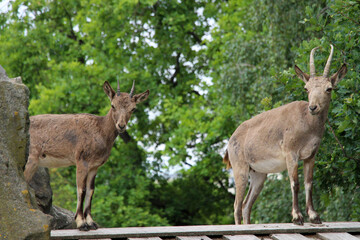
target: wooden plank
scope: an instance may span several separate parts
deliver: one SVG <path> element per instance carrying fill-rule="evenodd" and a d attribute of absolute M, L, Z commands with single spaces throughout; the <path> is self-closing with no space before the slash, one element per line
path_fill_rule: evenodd
<path fill-rule="evenodd" d="M 244 235 L 224 235 L 223 238 L 225 240 L 262 240 L 254 235 L 246 234 L 242 234 Z"/>
<path fill-rule="evenodd" d="M 163 240 L 159 237 L 150 237 L 148 238 L 129 238 L 126 240 Z"/>
<path fill-rule="evenodd" d="M 272 239 L 277 240 L 309 240 L 308 238 L 300 234 L 294 233 L 290 233 L 292 234 L 271 234 Z"/>
<path fill-rule="evenodd" d="M 313 233 L 336 232 L 360 232 L 360 222 L 327 222 L 322 224 L 317 224 L 305 223 L 304 226 L 295 225 L 290 223 L 286 224 L 261 224 L 239 225 L 214 225 L 184 226 L 152 227 L 140 227 L 118 228 L 102 228 L 93 231 L 83 232 L 76 229 L 64 230 L 55 230 L 51 231 L 51 239 L 68 239 L 115 238 L 148 237 L 163 237 L 186 236 L 200 236 L 198 235 L 214 236 L 247 234 L 265 234 L 288 233 Z"/>
<path fill-rule="evenodd" d="M 204 235 L 205 236 L 178 236 L 177 235 L 176 240 L 211 240 L 210 238 Z"/>
<path fill-rule="evenodd" d="M 317 233 L 317 235 L 320 239 L 325 240 L 358 240 L 358 238 L 348 233 L 344 232 L 340 233 Z"/>

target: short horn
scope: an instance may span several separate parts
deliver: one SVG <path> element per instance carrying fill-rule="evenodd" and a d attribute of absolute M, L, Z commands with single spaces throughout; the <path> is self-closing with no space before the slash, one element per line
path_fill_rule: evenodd
<path fill-rule="evenodd" d="M 314 56 L 315 51 L 320 47 L 316 47 L 312 49 L 310 55 L 310 64 L 309 62 L 310 68 L 310 77 L 315 77 L 316 73 L 315 69 Z"/>
<path fill-rule="evenodd" d="M 135 86 L 135 81 L 134 79 L 133 84 L 131 90 L 129 94 L 130 94 L 130 97 L 133 97 Z"/>
<path fill-rule="evenodd" d="M 331 51 L 327 61 L 326 65 L 324 69 L 323 77 L 327 78 L 329 74 L 330 70 L 331 60 L 332 62 L 333 50 L 333 46 L 334 45 L 330 44 L 331 48 Z"/>
<path fill-rule="evenodd" d="M 117 96 L 120 96 L 120 87 L 119 80 L 117 80 Z"/>

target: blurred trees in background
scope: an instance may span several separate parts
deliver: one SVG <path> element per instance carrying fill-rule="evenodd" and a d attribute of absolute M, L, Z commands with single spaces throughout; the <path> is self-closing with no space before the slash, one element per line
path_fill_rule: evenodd
<path fill-rule="evenodd" d="M 137 108 L 129 124 L 130 141 L 126 143 L 119 137 L 115 142 L 109 161 L 98 170 L 93 207 L 94 219 L 104 227 L 205 224 L 233 224 L 233 182 L 222 163 L 222 156 L 228 139 L 240 123 L 261 112 L 295 100 L 306 99 L 302 81 L 296 78 L 293 69 L 295 63 L 308 72 L 309 52 L 315 46 L 322 46 L 315 58 L 318 73 L 322 72 L 332 42 L 335 48 L 332 73 L 344 62 L 348 64 L 348 74 L 333 93 L 329 120 L 347 155 L 343 153 L 328 126 L 317 159 L 314 183 L 314 202 L 324 221 L 360 221 L 360 131 L 358 122 L 360 111 L 360 56 L 359 37 L 360 33 L 359 2 L 346 0 L 287 1 L 281 0 L 223 1 L 182 1 L 66 0 L 60 1 L 16 0 L 9 3 L 9 9 L 0 14 L 0 62 L 10 77 L 21 76 L 31 91 L 30 113 L 34 115 L 45 113 L 88 113 L 105 115 L 111 106 L 102 89 L 103 81 L 109 81 L 115 87 L 119 78 L 121 91 L 129 91 L 133 80 L 136 80 L 136 93 L 150 89 L 149 99 Z M 291 221 L 291 193 L 287 173 L 269 176 L 264 188 L 252 211 L 252 220 L 258 223 Z M 76 206 L 75 167 L 51 170 L 54 203 L 74 211 Z M 305 199 L 301 194 L 304 214 Z"/>

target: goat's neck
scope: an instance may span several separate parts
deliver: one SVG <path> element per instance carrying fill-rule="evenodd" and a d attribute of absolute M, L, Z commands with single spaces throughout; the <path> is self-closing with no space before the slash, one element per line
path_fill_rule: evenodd
<path fill-rule="evenodd" d="M 113 144 L 115 140 L 118 135 L 118 132 L 115 126 L 115 125 L 114 121 L 112 117 L 112 109 L 110 109 L 108 113 L 102 118 L 102 122 L 103 132 L 105 133 L 107 141 L 109 144 Z"/>
<path fill-rule="evenodd" d="M 311 115 L 307 108 L 306 111 L 306 116 L 308 124 L 310 125 L 312 129 L 320 133 L 320 135 L 322 135 L 324 131 L 325 127 L 325 123 L 327 119 L 329 109 L 329 105 L 328 103 L 326 107 L 325 105 L 323 109 L 319 114 L 315 115 Z"/>

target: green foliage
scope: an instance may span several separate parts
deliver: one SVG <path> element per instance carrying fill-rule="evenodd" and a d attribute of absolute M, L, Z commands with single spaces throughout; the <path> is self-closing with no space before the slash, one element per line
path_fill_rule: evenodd
<path fill-rule="evenodd" d="M 20 76 L 31 90 L 30 115 L 46 113 L 88 113 L 105 115 L 111 106 L 102 89 L 103 81 L 109 81 L 115 88 L 116 78 L 120 80 L 121 91 L 129 91 L 133 80 L 136 80 L 136 93 L 150 89 L 149 99 L 138 107 L 129 123 L 129 133 L 132 140 L 126 145 L 120 137 L 115 143 L 109 161 L 98 171 L 92 209 L 96 222 L 105 227 L 201 224 L 228 224 L 233 222 L 233 195 L 230 190 L 234 186 L 221 160 L 224 148 L 228 139 L 240 123 L 261 112 L 295 100 L 307 100 L 302 81 L 296 78 L 293 68 L 294 63 L 307 73 L 309 53 L 313 47 L 320 45 L 315 59 L 318 73 L 322 70 L 328 55 L 330 42 L 335 46 L 332 74 L 346 61 L 349 73 L 333 93 L 329 120 L 348 155 L 360 158 L 359 129 L 358 124 L 360 104 L 359 31 L 359 2 L 347 0 L 285 1 L 280 0 L 224 1 L 201 1 L 109 0 L 44 1 L 16 0 L 9 3 L 10 11 L 0 14 L 0 63 L 11 77 Z M 326 131 L 317 159 L 315 174 L 314 199 L 316 207 L 325 221 L 360 220 L 359 160 L 350 159 L 344 155 L 330 131 Z M 270 176 L 252 212 L 253 222 L 290 222 L 291 196 L 287 174 Z M 54 203 L 74 211 L 76 207 L 75 167 L 51 170 Z M 170 172 L 172 168 L 179 169 L 176 173 Z M 300 199 L 304 200 L 303 191 Z"/>
<path fill-rule="evenodd" d="M 179 172 L 176 178 L 165 181 L 160 181 L 152 190 L 154 194 L 153 205 L 157 209 L 161 211 L 163 215 L 172 220 L 172 224 L 176 225 L 219 224 L 230 224 L 233 220 L 232 209 L 226 207 L 233 204 L 232 194 L 227 192 L 228 180 L 224 171 L 217 171 L 223 167 L 220 159 L 216 162 L 210 159 L 205 159 L 188 170 L 183 170 Z"/>

